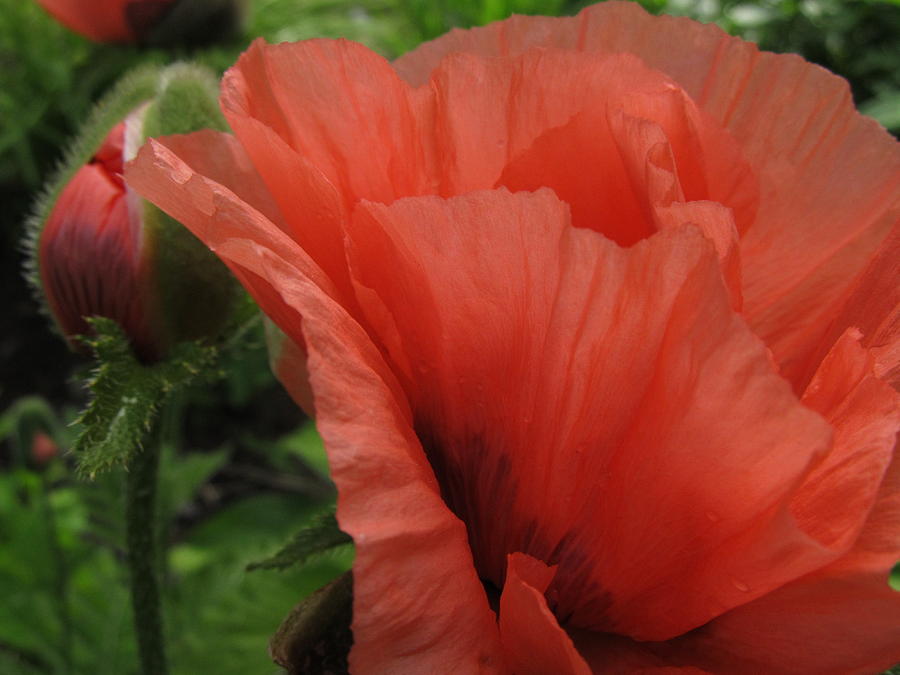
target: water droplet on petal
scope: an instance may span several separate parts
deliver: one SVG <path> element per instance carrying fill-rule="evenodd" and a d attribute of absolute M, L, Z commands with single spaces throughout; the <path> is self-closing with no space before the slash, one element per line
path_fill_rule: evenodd
<path fill-rule="evenodd" d="M 749 592 L 750 588 L 747 584 L 737 579 L 732 579 L 732 582 L 737 589 L 742 592 Z"/>

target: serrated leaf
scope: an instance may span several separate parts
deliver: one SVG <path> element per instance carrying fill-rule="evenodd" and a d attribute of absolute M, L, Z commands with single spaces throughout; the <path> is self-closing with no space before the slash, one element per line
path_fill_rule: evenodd
<path fill-rule="evenodd" d="M 86 340 L 97 356 L 99 365 L 88 385 L 94 397 L 77 422 L 83 427 L 74 445 L 80 474 L 89 476 L 127 462 L 142 446 L 145 437 L 152 427 L 161 405 L 174 393 L 193 383 L 199 376 L 210 373 L 216 358 L 217 349 L 194 343 L 183 343 L 177 346 L 166 360 L 150 365 L 143 364 L 135 357 L 121 328 L 110 319 L 94 318 L 89 321 L 97 336 Z"/>
<path fill-rule="evenodd" d="M 264 560 L 252 563 L 247 566 L 248 571 L 259 569 L 284 569 L 294 565 L 301 565 L 307 562 L 310 558 L 342 546 L 352 543 L 352 538 L 339 529 L 333 509 L 312 519 L 309 525 L 297 532 L 291 540 L 273 556 Z"/>

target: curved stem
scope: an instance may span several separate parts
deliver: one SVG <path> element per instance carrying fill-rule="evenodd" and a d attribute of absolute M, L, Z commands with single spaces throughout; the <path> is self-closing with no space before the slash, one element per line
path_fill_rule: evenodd
<path fill-rule="evenodd" d="M 165 654 L 160 596 L 160 579 L 156 506 L 159 458 L 159 434 L 151 433 L 145 446 L 133 458 L 126 473 L 126 531 L 134 623 L 143 675 L 165 675 L 168 671 Z"/>

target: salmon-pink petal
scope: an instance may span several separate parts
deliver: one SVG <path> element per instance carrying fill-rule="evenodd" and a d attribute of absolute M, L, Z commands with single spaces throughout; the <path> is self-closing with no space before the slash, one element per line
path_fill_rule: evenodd
<path fill-rule="evenodd" d="M 685 640 L 680 650 L 685 653 L 689 650 L 702 655 L 701 665 L 717 672 L 753 675 L 763 672 L 779 675 L 804 675 L 811 672 L 824 675 L 867 675 L 880 672 L 900 662 L 900 594 L 888 586 L 886 576 L 864 575 L 831 576 L 824 574 L 796 582 L 721 617 Z"/>
<path fill-rule="evenodd" d="M 274 202 L 283 215 L 284 229 L 317 263 L 330 277 L 349 303 L 351 295 L 342 245 L 342 225 L 346 218 L 346 206 L 335 188 L 317 168 L 287 145 L 272 129 L 252 118 L 232 119 L 232 124 L 274 198 Z"/>
<path fill-rule="evenodd" d="M 522 552 L 509 555 L 505 582 L 500 602 L 500 632 L 508 667 L 517 675 L 545 675 L 552 672 L 561 675 L 590 675 L 591 670 L 575 649 L 571 639 L 561 627 L 547 605 L 544 594 L 556 570 Z"/>
<path fill-rule="evenodd" d="M 707 199 L 721 201 L 733 209 L 742 224 L 749 225 L 755 205 L 754 181 L 734 142 L 705 118 L 669 78 L 648 69 L 631 55 L 600 56 L 550 50 L 532 50 L 515 57 L 492 59 L 462 54 L 447 58 L 432 74 L 430 89 L 419 90 L 420 95 L 434 92 L 434 128 L 441 194 L 450 195 L 502 185 L 517 191 L 549 186 L 572 207 L 575 226 L 592 227 L 628 245 L 649 234 L 648 202 Z M 646 169 L 660 144 L 671 154 L 665 170 L 676 187 L 668 194 L 647 195 Z M 638 121 L 634 129 L 620 130 L 617 118 L 626 115 Z M 651 140 L 641 133 L 643 121 L 658 132 Z M 633 145 L 635 160 L 628 162 Z"/>
<path fill-rule="evenodd" d="M 255 164 L 284 215 L 290 235 L 311 255 L 345 294 L 350 290 L 342 244 L 342 227 L 354 203 L 363 197 L 388 202 L 403 194 L 420 194 L 429 183 L 428 172 L 423 170 L 424 153 L 411 108 L 410 92 L 384 59 L 359 44 L 346 41 L 313 40 L 293 44 L 267 45 L 258 39 L 226 74 L 222 83 L 222 107 L 228 121 Z"/>
<path fill-rule="evenodd" d="M 834 564 L 856 570 L 863 569 L 878 573 L 889 569 L 900 561 L 900 454 L 895 446 L 893 460 L 886 472 L 874 505 L 864 526 L 851 552 Z"/>
<path fill-rule="evenodd" d="M 306 254 L 278 228 L 228 190 L 197 174 L 161 145 L 152 141 L 127 169 L 130 183 L 203 239 L 236 271 L 264 309 L 294 341 L 305 343 L 319 429 L 325 441 L 333 478 L 339 489 L 338 518 L 342 528 L 353 537 L 356 545 L 354 600 L 354 646 L 349 659 L 354 672 L 502 672 L 503 662 L 496 620 L 475 571 L 466 540 L 465 526 L 444 505 L 432 472 L 409 423 L 408 406 L 378 350 L 361 327 L 334 299 L 334 289 Z"/>
<path fill-rule="evenodd" d="M 207 129 L 188 134 L 167 136 L 153 139 L 176 156 L 194 172 L 211 180 L 227 188 L 241 200 L 251 206 L 282 229 L 287 229 L 283 217 L 274 202 L 271 194 L 254 167 L 244 148 L 233 135 Z"/>
<path fill-rule="evenodd" d="M 719 257 L 723 278 L 729 291 L 733 308 L 740 311 L 742 304 L 740 254 L 738 234 L 731 211 L 718 202 L 702 201 L 693 202 L 674 202 L 666 206 L 656 206 L 654 211 L 661 229 L 681 226 L 685 224 L 695 225 L 712 242 Z"/>
<path fill-rule="evenodd" d="M 636 642 L 615 636 L 580 634 L 574 639 L 579 650 L 595 669 L 606 663 L 606 672 L 617 674 L 639 672 L 649 664 L 670 664 L 674 666 L 700 668 L 711 673 L 727 673 L 731 675 L 808 675 L 873 675 L 900 662 L 900 593 L 889 588 L 885 576 L 854 574 L 838 575 L 823 573 L 798 580 L 754 601 L 735 609 L 682 637 L 663 643 Z"/>
<path fill-rule="evenodd" d="M 290 251 L 299 258 L 290 261 L 331 297 L 340 297 L 337 289 L 332 281 L 289 236 L 263 214 L 228 188 L 198 172 L 165 145 L 172 141 L 151 139 L 140 150 L 136 158 L 126 166 L 126 180 L 130 187 L 190 229 L 199 238 L 214 249 L 218 243 L 234 239 L 250 240 L 264 248 L 279 251 Z M 175 147 L 180 147 L 176 136 Z"/>
<path fill-rule="evenodd" d="M 798 528 L 786 511 L 794 488 L 829 444 L 830 428 L 818 415 L 803 407 L 772 369 L 766 350 L 731 310 L 714 249 L 693 227 L 671 228 L 625 251 L 592 231 L 571 227 L 566 207 L 548 191 L 512 194 L 500 189 L 443 200 L 433 197 L 403 199 L 390 206 L 365 203 L 358 208 L 349 234 L 351 270 L 360 287 L 370 290 L 363 307 L 409 393 L 416 428 L 450 505 L 466 523 L 479 574 L 499 585 L 508 553 L 519 551 L 560 567 L 553 584 L 556 615 L 576 625 L 658 640 L 678 635 L 835 557 Z"/>
<path fill-rule="evenodd" d="M 814 536 L 828 546 L 847 548 L 855 540 L 874 502 L 886 470 L 892 459 L 896 435 L 900 427 L 900 395 L 874 375 L 872 357 L 859 343 L 861 333 L 850 328 L 839 340 L 824 361 L 803 396 L 804 403 L 824 416 L 832 425 L 836 432 L 833 448 L 807 479 L 793 500 L 792 511 L 800 523 Z"/>
<path fill-rule="evenodd" d="M 513 161 L 547 131 L 565 125 L 586 107 L 593 111 L 592 118 L 605 117 L 607 100 L 624 94 L 624 85 L 616 73 L 625 72 L 632 87 L 652 93 L 662 92 L 668 84 L 665 79 L 645 68 L 633 57 L 620 56 L 603 59 L 585 58 L 579 54 L 533 49 L 517 58 L 487 60 L 477 56 L 462 54 L 448 58 L 433 74 L 428 88 L 421 91 L 435 91 L 434 128 L 436 152 L 440 160 L 440 194 L 448 196 L 496 186 L 507 164 Z M 601 130 L 600 148 L 609 147 L 610 137 Z M 539 185 L 514 185 L 510 189 L 536 189 Z M 616 166 L 616 156 L 608 158 Z M 605 158 L 592 159 L 593 165 Z"/>
<path fill-rule="evenodd" d="M 856 112 L 846 82 L 796 56 L 760 52 L 756 46 L 726 34 L 717 27 L 675 17 L 649 15 L 634 2 L 608 2 L 588 7 L 576 17 L 556 19 L 520 17 L 468 31 L 455 31 L 398 59 L 395 68 L 415 84 L 434 74 L 444 57 L 461 51 L 495 56 L 517 54 L 539 45 L 593 52 L 635 54 L 651 67 L 672 76 L 704 112 L 722 124 L 737 141 L 760 181 L 760 204 L 754 224 L 747 232 L 742 245 L 745 309 L 756 332 L 763 337 L 799 393 L 804 388 L 803 376 L 810 377 L 809 351 L 815 348 L 852 280 L 862 271 L 900 214 L 900 148 L 878 124 Z"/>
<path fill-rule="evenodd" d="M 608 672 L 635 672 L 644 665 L 664 663 L 691 664 L 717 672 L 752 675 L 762 672 L 778 675 L 801 675 L 812 672 L 836 675 L 876 673 L 900 661 L 900 593 L 889 588 L 887 581 L 890 569 L 900 557 L 900 459 L 896 456 L 884 475 L 874 504 L 851 551 L 826 567 L 729 612 L 689 634 L 666 643 L 638 643 L 618 637 L 581 633 L 576 635 L 577 648 L 594 668 L 603 663 Z M 879 458 L 878 429 L 896 421 L 896 395 L 866 391 L 871 382 L 871 357 L 858 346 L 858 335 L 848 331 L 823 364 L 804 399 L 824 411 L 838 427 L 835 448 L 813 475 L 812 488 L 807 483 L 797 498 L 809 504 L 828 482 L 828 470 L 838 458 L 851 465 L 846 473 L 850 489 L 844 490 L 833 480 L 831 496 L 838 505 L 854 509 L 871 494 L 871 485 L 878 483 Z M 887 422 L 877 423 L 878 411 L 895 404 Z M 847 520 L 846 515 L 834 511 L 834 521 Z M 856 449 L 850 441 L 854 435 L 862 448 Z"/>
<path fill-rule="evenodd" d="M 745 309 L 755 330 L 766 340 L 788 377 L 794 375 L 826 326 L 853 277 L 862 270 L 900 214 L 900 147 L 878 124 L 855 111 L 847 82 L 796 56 L 760 52 L 755 45 L 727 35 L 718 28 L 672 17 L 651 17 L 633 3 L 603 3 L 585 11 L 572 35 L 583 35 L 582 49 L 636 54 L 649 65 L 673 77 L 708 115 L 721 122 L 738 142 L 760 179 L 761 201 L 754 226 L 747 232 L 742 245 Z"/>
<path fill-rule="evenodd" d="M 344 40 L 310 40 L 292 44 L 268 45 L 255 41 L 223 79 L 222 108 L 239 138 L 249 147 L 261 172 L 265 150 L 244 135 L 248 118 L 268 128 L 285 144 L 316 167 L 350 204 L 362 198 L 388 202 L 401 195 L 420 193 L 427 185 L 427 172 L 423 170 L 424 154 L 413 114 L 409 88 L 396 74 L 386 60 L 361 45 Z"/>
<path fill-rule="evenodd" d="M 875 359 L 876 374 L 900 389 L 900 226 L 893 229 L 869 264 L 849 290 L 840 311 L 835 317 L 816 349 L 812 350 L 805 370 L 810 371 L 818 366 L 824 356 L 844 331 L 851 327 L 859 329 L 862 334 L 862 344 L 869 348 Z M 809 376 L 799 380 L 804 383 Z"/>

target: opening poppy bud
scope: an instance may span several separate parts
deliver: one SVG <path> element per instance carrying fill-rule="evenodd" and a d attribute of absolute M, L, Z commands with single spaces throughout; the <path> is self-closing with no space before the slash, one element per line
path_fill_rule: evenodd
<path fill-rule="evenodd" d="M 68 28 L 96 42 L 122 43 L 167 44 L 199 44 L 219 40 L 231 35 L 240 24 L 246 2 L 242 0 L 37 0 L 47 11 Z"/>
<path fill-rule="evenodd" d="M 181 341 L 216 337 L 227 323 L 237 293 L 225 266 L 185 228 L 136 195 L 122 180 L 123 167 L 148 135 L 183 132 L 208 127 L 221 128 L 222 124 L 215 102 L 215 82 L 211 73 L 181 64 L 158 72 L 153 78 L 158 89 L 108 130 L 97 148 L 76 168 L 62 174 L 72 178 L 49 193 L 59 196 L 40 211 L 35 221 L 39 229 L 33 240 L 33 280 L 38 283 L 50 313 L 72 346 L 79 349 L 80 343 L 72 338 L 91 332 L 87 317 L 98 316 L 114 319 L 122 328 L 140 358 L 151 363 L 165 357 L 171 347 Z M 119 90 L 114 96 L 133 97 L 135 92 Z M 138 88 L 146 86 L 147 76 L 135 79 Z M 100 111 L 116 103 L 107 101 Z"/>

